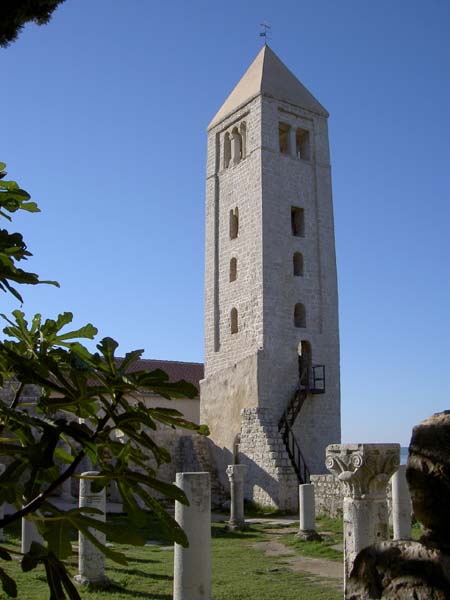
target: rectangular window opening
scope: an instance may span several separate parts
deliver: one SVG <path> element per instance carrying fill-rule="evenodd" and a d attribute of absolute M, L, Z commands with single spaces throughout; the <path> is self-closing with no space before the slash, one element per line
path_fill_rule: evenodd
<path fill-rule="evenodd" d="M 297 237 L 304 237 L 305 230 L 304 219 L 304 209 L 297 207 L 291 207 L 291 218 L 292 234 Z"/>
<path fill-rule="evenodd" d="M 310 141 L 310 135 L 309 131 L 304 129 L 298 128 L 296 132 L 296 154 L 297 158 L 308 161 L 311 160 Z"/>

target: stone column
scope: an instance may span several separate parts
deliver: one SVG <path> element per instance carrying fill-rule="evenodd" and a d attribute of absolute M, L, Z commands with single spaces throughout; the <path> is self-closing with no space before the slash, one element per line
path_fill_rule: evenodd
<path fill-rule="evenodd" d="M 299 486 L 299 531 L 297 535 L 299 538 L 307 541 L 320 540 L 321 536 L 316 532 L 315 513 L 315 505 L 314 484 L 303 484 Z"/>
<path fill-rule="evenodd" d="M 95 585 L 108 583 L 109 581 L 105 574 L 105 557 L 80 531 L 79 536 L 79 574 L 74 578 L 77 582 L 84 585 L 91 584 Z M 86 479 L 80 479 L 80 487 L 79 504 L 80 508 L 85 507 L 93 507 L 102 511 L 103 515 L 95 514 L 88 515 L 92 518 L 105 522 L 106 520 L 106 500 L 105 487 L 98 493 L 92 493 L 91 488 L 92 480 Z M 107 543 L 105 534 L 97 530 L 91 529 L 91 533 L 103 544 Z M 90 471 L 81 473 L 82 477 L 99 475 L 99 471 Z"/>
<path fill-rule="evenodd" d="M 44 541 L 37 528 L 34 521 L 30 520 L 26 518 L 22 518 L 22 528 L 21 551 L 23 554 L 27 553 L 30 549 L 32 542 L 36 542 L 40 544 L 44 544 Z"/>
<path fill-rule="evenodd" d="M 392 507 L 393 537 L 394 540 L 407 540 L 411 539 L 411 519 L 412 507 L 411 498 L 406 478 L 406 465 L 400 465 L 397 471 L 392 477 L 391 481 L 392 491 Z"/>
<path fill-rule="evenodd" d="M 90 459 L 87 455 L 85 455 L 82 460 L 79 466 L 80 467 L 81 465 L 84 470 L 80 472 L 81 471 L 77 471 L 81 474 L 85 472 L 92 471 L 94 471 L 95 467 Z M 92 423 L 88 420 L 90 419 L 82 418 L 78 418 L 78 423 L 81 425 L 86 425 L 87 428 L 91 431 L 92 431 Z M 80 493 L 79 496 L 80 498 Z"/>
<path fill-rule="evenodd" d="M 389 539 L 389 528 L 387 498 L 387 485 L 392 474 L 397 470 L 400 460 L 400 444 L 335 444 L 327 447 L 326 452 L 326 468 L 344 484 L 343 514 L 344 518 L 344 598 L 347 598 L 347 583 L 356 555 L 364 548 L 374 543 Z"/>
<path fill-rule="evenodd" d="M 289 133 L 289 149 L 290 155 L 296 158 L 297 157 L 296 148 L 296 129 L 294 126 L 290 126 Z"/>
<path fill-rule="evenodd" d="M 175 544 L 174 559 L 174 589 L 173 600 L 211 600 L 211 537 L 210 474 L 206 472 L 198 472 L 196 473 L 176 473 L 176 483 L 185 493 L 189 501 L 189 507 L 175 501 L 175 519 L 187 535 L 189 542 L 189 548 L 183 548 L 180 544 Z"/>
<path fill-rule="evenodd" d="M 115 482 L 111 480 L 109 484 L 109 501 L 112 503 L 121 504 L 122 500 L 116 480 Z"/>
<path fill-rule="evenodd" d="M 228 465 L 226 472 L 228 476 L 230 484 L 230 494 L 231 498 L 230 509 L 230 518 L 228 527 L 232 530 L 241 530 L 245 529 L 244 502 L 244 482 L 247 469 L 247 465 Z"/>
<path fill-rule="evenodd" d="M 6 470 L 6 466 L 4 464 L 0 463 L 0 476 L 2 476 Z M 0 519 L 4 519 L 4 505 L 3 503 L 0 507 Z M 1 542 L 5 541 L 4 532 L 3 534 L 3 529 L 0 529 L 0 542 Z"/>

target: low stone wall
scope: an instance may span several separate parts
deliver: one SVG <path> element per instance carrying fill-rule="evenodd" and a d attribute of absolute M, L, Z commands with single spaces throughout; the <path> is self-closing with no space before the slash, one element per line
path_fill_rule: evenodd
<path fill-rule="evenodd" d="M 316 515 L 320 515 L 329 516 L 333 518 L 342 517 L 343 511 L 343 496 L 342 485 L 334 475 L 329 474 L 325 475 L 311 475 L 310 480 L 313 485 L 314 483 Z M 391 519 L 391 499 L 392 495 L 391 488 L 391 480 L 387 486 L 387 496 L 389 515 Z"/>
<path fill-rule="evenodd" d="M 341 488 L 341 483 L 331 474 L 325 475 L 311 475 L 310 481 L 313 485 L 314 483 L 316 515 L 322 515 L 329 516 L 334 518 L 342 516 L 343 510 L 343 496 Z"/>

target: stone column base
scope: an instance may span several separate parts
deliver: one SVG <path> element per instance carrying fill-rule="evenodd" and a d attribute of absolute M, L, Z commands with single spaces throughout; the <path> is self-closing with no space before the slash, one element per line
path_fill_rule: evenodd
<path fill-rule="evenodd" d="M 296 535 L 297 538 L 304 541 L 320 541 L 323 539 L 321 535 L 316 531 L 314 530 L 300 530 Z"/>
<path fill-rule="evenodd" d="M 249 529 L 249 525 L 244 522 L 245 523 L 234 523 L 228 522 L 224 528 L 228 531 L 244 531 Z"/>
<path fill-rule="evenodd" d="M 74 576 L 74 579 L 79 585 L 96 587 L 101 588 L 107 588 L 112 584 L 109 578 L 105 576 L 100 578 L 93 579 L 79 575 Z"/>

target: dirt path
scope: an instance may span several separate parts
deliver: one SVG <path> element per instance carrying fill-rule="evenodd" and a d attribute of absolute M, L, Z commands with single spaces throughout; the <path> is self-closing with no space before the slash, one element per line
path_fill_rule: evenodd
<path fill-rule="evenodd" d="M 269 541 L 256 543 L 254 547 L 264 552 L 267 556 L 274 557 L 282 557 L 284 565 L 292 571 L 298 571 L 307 572 L 322 577 L 330 579 L 335 581 L 336 585 L 342 584 L 343 574 L 343 567 L 341 563 L 335 561 L 298 555 L 294 550 L 277 541 L 276 537 Z"/>

